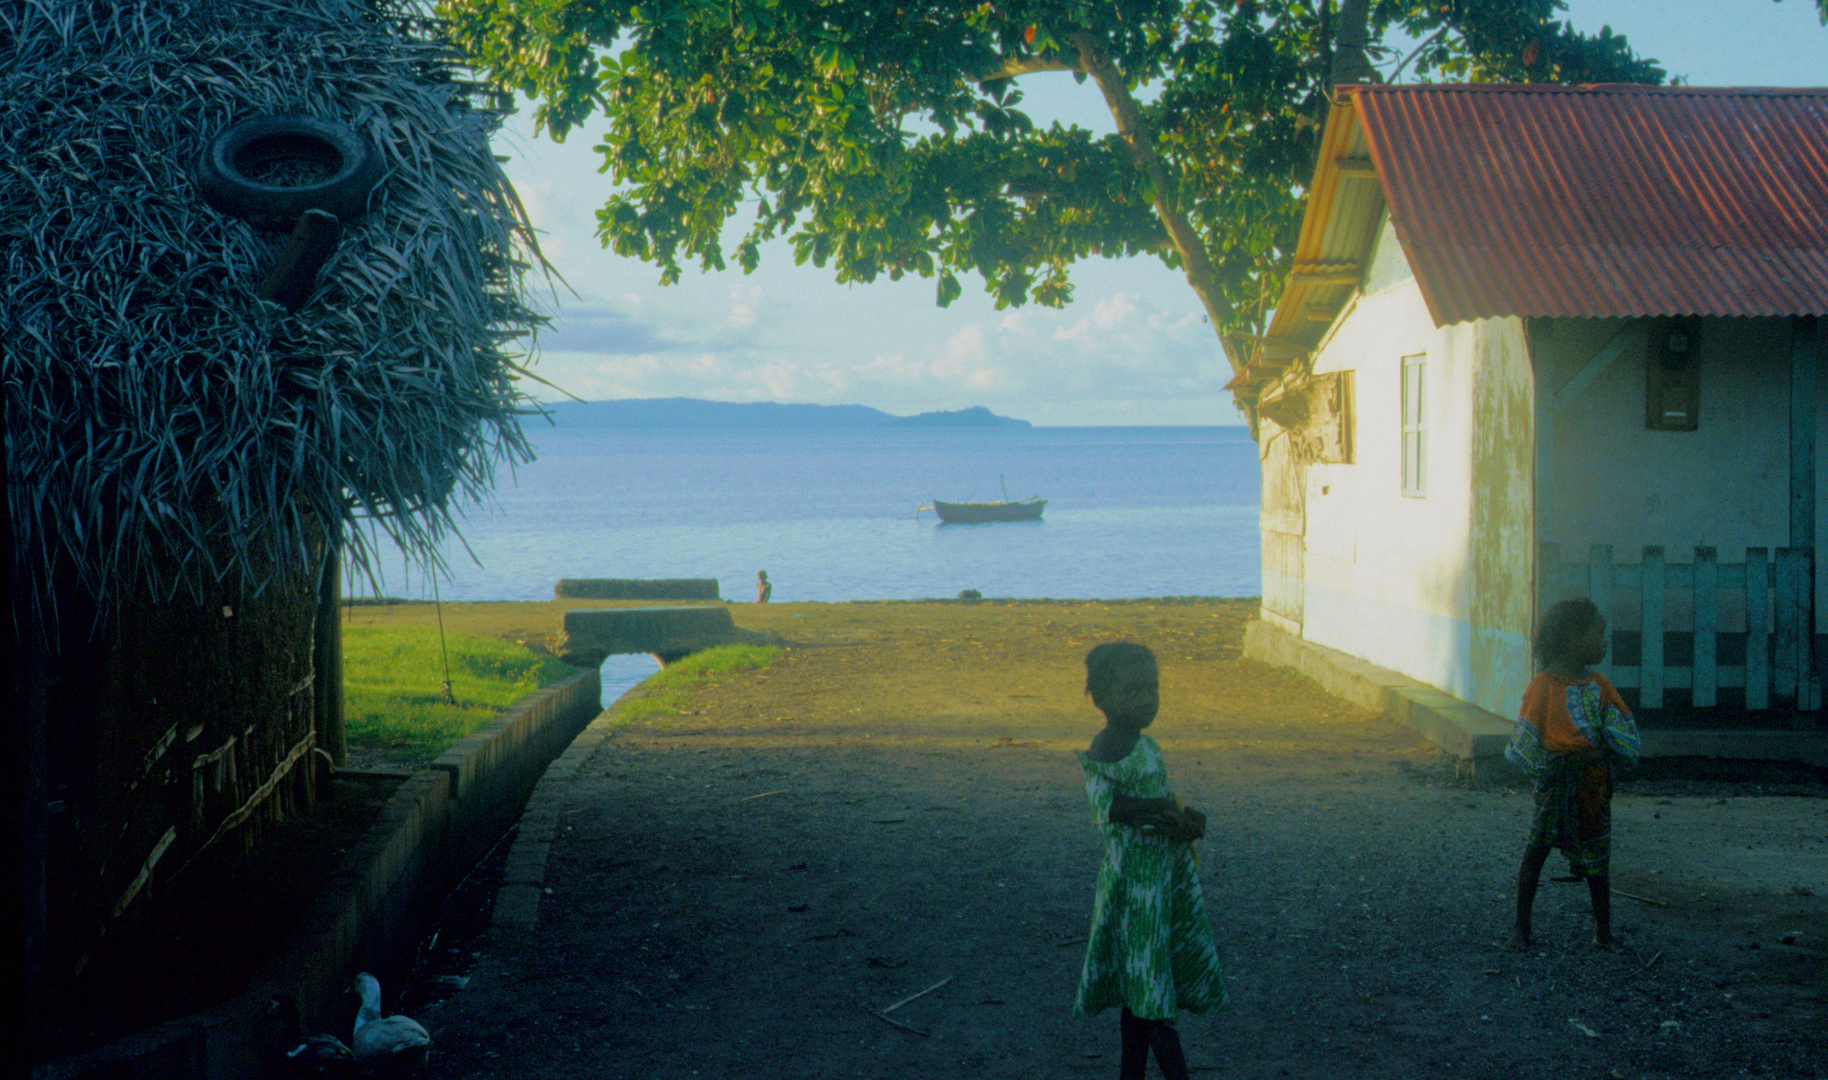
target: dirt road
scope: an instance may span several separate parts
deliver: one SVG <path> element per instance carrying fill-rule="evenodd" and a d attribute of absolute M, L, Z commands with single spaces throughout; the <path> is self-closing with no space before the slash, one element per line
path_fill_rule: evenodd
<path fill-rule="evenodd" d="M 1459 787 L 1446 760 L 1411 732 L 1340 703 L 1295 677 L 1238 658 L 1247 602 L 738 606 L 738 623 L 798 642 L 772 666 L 689 692 L 686 712 L 619 727 L 569 785 L 564 825 L 552 846 L 537 934 L 487 938 L 468 989 L 426 1010 L 440 1077 L 816 1078 L 1101 1077 L 1117 1072 L 1116 1017 L 1070 1018 L 1099 849 L 1074 756 L 1100 724 L 1081 692 L 1083 652 L 1097 641 L 1124 636 L 1154 646 L 1162 661 L 1163 703 L 1155 734 L 1179 794 L 1210 814 L 1202 881 L 1235 1006 L 1227 1015 L 1183 1016 L 1180 1027 L 1196 1074 L 1243 1077 L 1672 1077 L 1828 1075 L 1828 800 L 1719 785 L 1625 783 L 1615 806 L 1615 886 L 1615 921 L 1625 954 L 1593 951 L 1584 887 L 1545 882 L 1536 913 L 1537 949 L 1521 956 L 1501 951 L 1530 797 L 1524 789 Z"/>

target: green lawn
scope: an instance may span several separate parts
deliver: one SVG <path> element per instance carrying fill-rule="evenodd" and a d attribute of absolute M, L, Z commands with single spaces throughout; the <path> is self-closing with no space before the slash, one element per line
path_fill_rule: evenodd
<path fill-rule="evenodd" d="M 444 698 L 445 661 L 436 627 L 347 625 L 343 629 L 346 734 L 351 749 L 376 753 L 390 762 L 404 764 L 429 760 L 469 733 L 495 719 L 504 708 L 542 686 L 568 676 L 578 670 L 552 657 L 496 637 L 470 633 L 446 633 L 454 706 Z"/>

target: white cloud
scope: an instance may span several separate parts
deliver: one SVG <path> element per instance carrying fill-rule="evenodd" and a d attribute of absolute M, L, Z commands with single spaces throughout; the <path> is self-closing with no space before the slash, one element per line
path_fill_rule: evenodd
<path fill-rule="evenodd" d="M 1137 311 L 1137 306 L 1131 298 L 1121 293 L 1098 299 L 1095 306 L 1092 321 L 1098 328 L 1108 330 L 1116 327 L 1121 324 Z"/>
<path fill-rule="evenodd" d="M 620 356 L 599 360 L 594 369 L 596 375 L 636 388 L 643 382 L 662 370 L 662 358 L 651 354 Z"/>
<path fill-rule="evenodd" d="M 952 334 L 941 351 L 931 362 L 930 369 L 933 374 L 940 376 L 959 376 L 975 370 L 984 363 L 986 350 L 985 329 L 981 324 L 972 324 Z"/>
<path fill-rule="evenodd" d="M 1056 328 L 1053 335 L 1057 341 L 1080 341 L 1087 340 L 1100 333 L 1109 333 L 1122 327 L 1137 312 L 1137 305 L 1132 299 L 1121 293 L 1100 297 L 1093 305 L 1090 315 L 1082 316 L 1070 324 Z"/>
<path fill-rule="evenodd" d="M 764 291 L 760 284 L 745 284 L 739 283 L 729 288 L 730 306 L 726 321 L 731 327 L 744 328 L 756 323 L 756 307 L 763 297 Z"/>

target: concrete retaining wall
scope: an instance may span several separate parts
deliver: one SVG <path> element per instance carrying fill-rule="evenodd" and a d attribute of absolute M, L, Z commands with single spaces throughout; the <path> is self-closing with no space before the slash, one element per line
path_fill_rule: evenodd
<path fill-rule="evenodd" d="M 555 599 L 681 600 L 719 600 L 719 583 L 717 579 L 560 579 L 555 586 Z"/>
<path fill-rule="evenodd" d="M 688 654 L 724 644 L 763 640 L 765 636 L 738 629 L 727 606 L 698 605 L 598 608 L 568 610 L 563 617 L 564 637 L 556 649 L 563 660 L 579 666 L 600 665 L 608 655 L 643 653 L 654 654 L 664 666 Z"/>
<path fill-rule="evenodd" d="M 591 668 L 524 698 L 400 785 L 364 838 L 348 851 L 293 945 L 276 957 L 243 996 L 211 1009 L 33 1069 L 33 1080 L 254 1080 L 264 1075 L 265 1009 L 271 995 L 287 991 L 298 1001 L 306 1031 L 327 1030 L 337 1020 L 342 995 L 357 970 L 405 971 L 428 908 L 485 854 L 490 844 L 516 817 L 550 762 L 600 713 L 600 672 Z"/>

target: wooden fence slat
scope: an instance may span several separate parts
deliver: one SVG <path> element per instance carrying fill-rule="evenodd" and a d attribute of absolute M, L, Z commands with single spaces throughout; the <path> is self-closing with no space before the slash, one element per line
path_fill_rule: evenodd
<path fill-rule="evenodd" d="M 1646 546 L 1637 564 L 1615 564 L 1612 545 L 1591 545 L 1587 566 L 1562 562 L 1557 544 L 1543 543 L 1538 552 L 1543 606 L 1583 587 L 1616 634 L 1616 599 L 1622 589 L 1639 599 L 1641 644 L 1638 664 L 1615 667 L 1611 653 L 1597 668 L 1621 688 L 1637 690 L 1641 707 L 1662 707 L 1670 688 L 1689 688 L 1694 707 L 1719 707 L 1719 690 L 1744 688 L 1746 709 L 1769 709 L 1774 696 L 1807 708 L 1812 706 L 1812 643 L 1805 635 L 1813 598 L 1802 594 L 1810 552 L 1792 548 L 1747 547 L 1744 563 L 1721 564 L 1716 547 L 1696 547 L 1693 563 L 1668 563 L 1664 547 Z M 1671 666 L 1665 648 L 1671 590 L 1686 591 L 1691 600 L 1694 643 L 1691 662 Z M 1747 629 L 1744 664 L 1721 664 L 1719 653 L 1722 624 L 1721 593 L 1742 592 Z"/>
<path fill-rule="evenodd" d="M 1662 708 L 1665 681 L 1664 662 L 1664 643 L 1665 553 L 1662 546 L 1645 546 L 1643 550 L 1641 564 L 1641 618 L 1640 703 L 1645 708 Z"/>
<path fill-rule="evenodd" d="M 1794 698 L 1797 690 L 1797 606 L 1798 566 L 1794 548 L 1779 548 L 1774 553 L 1773 609 L 1775 625 L 1775 638 L 1773 646 L 1773 696 L 1779 698 Z"/>
<path fill-rule="evenodd" d="M 1814 592 L 1813 553 L 1810 549 L 1800 547 L 1790 550 L 1794 560 L 1794 585 L 1796 633 L 1797 707 L 1799 711 L 1817 711 L 1821 704 L 1819 699 L 1820 683 L 1815 674 L 1813 639 L 1815 622 L 1813 615 Z M 1805 722 L 1799 717 L 1798 722 L 1800 726 Z"/>
<path fill-rule="evenodd" d="M 1599 614 L 1606 620 L 1609 638 L 1615 631 L 1616 621 L 1614 617 L 1612 600 L 1613 592 L 1612 546 L 1608 545 L 1593 545 L 1590 550 L 1588 572 L 1588 596 L 1597 607 Z M 1612 664 L 1612 649 L 1608 649 L 1607 656 L 1595 669 L 1617 684 Z"/>
<path fill-rule="evenodd" d="M 1747 547 L 1744 567 L 1747 629 L 1745 674 L 1746 704 L 1747 709 L 1768 709 L 1771 681 L 1769 648 L 1770 600 L 1767 590 L 1769 581 L 1765 547 Z"/>
<path fill-rule="evenodd" d="M 1696 547 L 1693 568 L 1693 618 L 1692 703 L 1696 708 L 1716 706 L 1719 681 L 1717 666 L 1718 578 L 1717 550 L 1713 547 Z"/>

